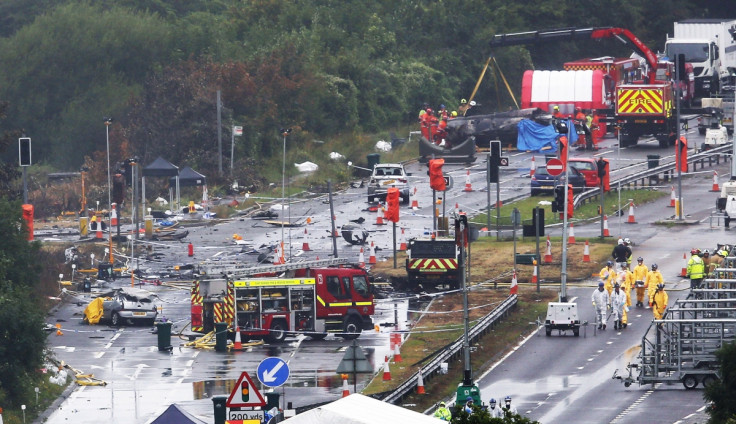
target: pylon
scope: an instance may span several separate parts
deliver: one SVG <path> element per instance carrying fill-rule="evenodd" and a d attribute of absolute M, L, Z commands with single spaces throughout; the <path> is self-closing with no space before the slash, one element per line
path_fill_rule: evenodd
<path fill-rule="evenodd" d="M 425 394 L 425 390 L 422 373 L 421 368 L 420 368 L 418 372 L 417 383 L 417 394 Z"/>
<path fill-rule="evenodd" d="M 675 190 L 674 186 L 671 186 L 671 190 L 670 203 L 668 206 L 669 207 L 673 207 L 673 209 L 676 205 L 676 197 Z"/>
<path fill-rule="evenodd" d="M 346 397 L 350 395 L 350 393 L 347 382 L 348 376 L 347 374 L 341 374 L 342 380 L 342 397 Z"/>
<path fill-rule="evenodd" d="M 685 252 L 683 255 L 683 257 L 684 265 L 681 270 L 681 277 L 686 277 L 687 275 L 687 261 L 688 263 L 687 257 Z"/>
<path fill-rule="evenodd" d="M 282 252 L 280 243 L 279 245 L 278 243 L 274 252 L 274 260 L 273 264 L 275 265 L 279 265 L 285 263 Z"/>
<path fill-rule="evenodd" d="M 389 381 L 391 380 L 391 376 L 389 366 L 389 360 L 388 356 L 385 356 L 384 368 L 383 377 L 383 381 Z"/>
<path fill-rule="evenodd" d="M 503 206 L 503 201 L 501 199 L 498 199 L 497 203 L 496 201 L 496 208 L 500 208 L 499 209 Z"/>
<path fill-rule="evenodd" d="M 399 250 L 401 251 L 405 251 L 407 250 L 407 246 L 405 234 L 405 230 L 402 226 L 401 231 L 401 240 Z"/>
<path fill-rule="evenodd" d="M 393 354 L 394 362 L 397 363 L 404 361 L 403 360 L 401 356 L 400 349 L 400 343 L 396 343 L 394 349 L 394 356 Z"/>
<path fill-rule="evenodd" d="M 366 267 L 365 266 L 364 251 L 365 250 L 361 247 L 359 255 L 359 266 L 362 268 Z"/>
<path fill-rule="evenodd" d="M 586 240 L 585 243 L 583 255 L 583 262 L 590 262 L 590 258 L 589 245 L 588 240 Z"/>
<path fill-rule="evenodd" d="M 518 287 L 517 274 L 515 269 L 514 268 L 510 289 L 510 294 L 513 295 L 518 293 Z"/>
<path fill-rule="evenodd" d="M 713 185 L 711 190 L 709 191 L 714 192 L 720 192 L 720 190 L 718 182 L 718 173 L 715 171 L 714 170 L 713 177 Z"/>
<path fill-rule="evenodd" d="M 411 193 L 412 203 L 411 202 L 411 207 L 414 211 L 415 210 L 419 209 L 418 202 L 418 201 L 416 198 L 416 192 L 417 190 L 415 186 Z"/>
<path fill-rule="evenodd" d="M 465 187 L 463 191 L 466 192 L 471 192 L 473 191 L 470 178 L 470 174 L 469 169 L 466 174 L 465 183 Z"/>
<path fill-rule="evenodd" d="M 535 172 L 535 158 L 536 157 L 532 156 L 531 163 L 530 174 L 530 178 L 534 176 Z"/>
<path fill-rule="evenodd" d="M 112 203 L 111 217 L 110 225 L 113 226 L 113 227 L 118 225 L 118 218 L 116 208 L 116 203 Z"/>
<path fill-rule="evenodd" d="M 569 228 L 568 244 L 575 244 L 576 242 L 575 238 L 574 231 L 573 223 L 570 223 Z"/>
<path fill-rule="evenodd" d="M 548 234 L 546 245 L 546 249 L 544 261 L 546 263 L 551 263 L 552 261 L 551 247 L 551 243 L 549 235 Z"/>
<path fill-rule="evenodd" d="M 375 247 L 373 242 L 371 242 L 370 249 L 369 264 L 376 264 Z"/>
<path fill-rule="evenodd" d="M 233 350 L 238 350 L 238 351 L 243 349 L 239 327 L 236 327 L 235 338 L 233 346 Z"/>
<path fill-rule="evenodd" d="M 309 246 L 308 241 L 304 240 L 302 250 L 305 251 L 311 251 L 310 247 Z M 304 231 L 305 239 L 308 238 L 308 231 L 306 227 Z"/>
<path fill-rule="evenodd" d="M 611 237 L 611 236 L 608 225 L 607 215 L 604 215 L 603 220 L 603 236 L 606 237 Z"/>
<path fill-rule="evenodd" d="M 59 323 L 58 322 L 55 326 L 57 330 L 56 333 L 57 336 L 59 336 L 63 335 L 63 333 L 61 329 L 61 324 Z"/>
<path fill-rule="evenodd" d="M 633 201 L 631 201 L 629 207 L 629 211 L 627 223 L 631 224 L 636 223 L 634 213 L 634 206 Z"/>
<path fill-rule="evenodd" d="M 536 260 L 537 259 L 533 260 L 533 274 L 531 279 L 531 283 L 536 284 L 538 281 L 538 265 Z"/>
<path fill-rule="evenodd" d="M 377 215 L 376 216 L 376 221 L 374 225 L 385 225 L 385 223 L 383 220 L 383 211 L 380 203 L 379 203 L 376 211 Z"/>

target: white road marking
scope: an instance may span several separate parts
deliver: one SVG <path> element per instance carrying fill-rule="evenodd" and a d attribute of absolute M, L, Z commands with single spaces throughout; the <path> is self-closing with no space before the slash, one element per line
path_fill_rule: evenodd
<path fill-rule="evenodd" d="M 635 408 L 654 392 L 657 388 L 661 386 L 661 383 L 656 383 L 653 390 L 649 390 L 646 392 L 639 398 L 617 416 L 609 423 L 613 424 L 622 418 L 630 412 Z"/>
<path fill-rule="evenodd" d="M 98 352 L 93 356 L 97 359 L 101 358 L 105 353 L 104 351 L 102 352 Z"/>
<path fill-rule="evenodd" d="M 187 361 L 185 365 L 186 367 L 190 367 L 192 366 L 194 361 L 192 360 L 188 360 L 190 361 Z"/>
<path fill-rule="evenodd" d="M 609 153 L 613 153 L 613 150 L 608 150 L 601 152 L 594 155 L 592 156 L 595 157 L 596 157 L 604 155 Z"/>

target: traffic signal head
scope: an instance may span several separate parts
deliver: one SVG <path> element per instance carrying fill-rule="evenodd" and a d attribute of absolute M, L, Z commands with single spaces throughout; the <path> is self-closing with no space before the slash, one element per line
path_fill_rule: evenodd
<path fill-rule="evenodd" d="M 446 187 L 443 173 L 442 168 L 444 164 L 444 159 L 431 159 L 429 163 L 430 187 L 434 190 L 439 191 L 445 191 Z"/>
<path fill-rule="evenodd" d="M 242 382 L 241 383 L 241 400 L 244 402 L 249 402 L 250 394 L 249 386 L 248 382 L 244 381 Z"/>
<path fill-rule="evenodd" d="M 19 138 L 19 166 L 30 166 L 32 161 L 31 150 L 31 139 L 27 137 Z"/>
<path fill-rule="evenodd" d="M 564 200 L 565 196 L 564 191 L 564 186 L 559 185 L 554 187 L 554 198 L 552 202 L 552 212 L 564 212 Z"/>
<path fill-rule="evenodd" d="M 399 198 L 400 196 L 398 188 L 393 187 L 388 189 L 386 199 L 387 204 L 387 208 L 383 216 L 388 220 L 395 223 L 399 222 Z"/>

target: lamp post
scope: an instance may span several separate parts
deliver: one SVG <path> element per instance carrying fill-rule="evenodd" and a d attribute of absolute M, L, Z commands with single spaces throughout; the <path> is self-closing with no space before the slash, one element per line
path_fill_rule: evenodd
<path fill-rule="evenodd" d="M 107 161 L 107 174 L 108 196 L 108 210 L 109 222 L 111 223 L 112 204 L 111 199 L 111 181 L 110 158 L 109 135 L 109 127 L 113 120 L 111 117 L 104 117 L 103 119 L 106 129 L 106 139 Z M 112 230 L 111 225 L 108 225 L 108 238 L 110 253 L 109 259 L 111 264 L 113 264 L 114 260 L 112 252 Z"/>
<path fill-rule="evenodd" d="M 279 130 L 283 136 L 283 149 L 282 172 L 282 188 L 281 211 L 281 250 L 280 255 L 284 255 L 283 249 L 284 245 L 284 213 L 285 191 L 285 175 L 286 145 L 286 141 L 287 135 L 291 132 L 291 128 L 287 128 Z"/>

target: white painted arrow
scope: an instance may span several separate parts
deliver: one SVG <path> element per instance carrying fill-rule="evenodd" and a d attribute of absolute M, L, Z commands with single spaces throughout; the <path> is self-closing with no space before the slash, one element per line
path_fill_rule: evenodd
<path fill-rule="evenodd" d="M 280 369 L 284 364 L 284 362 L 278 362 L 275 367 L 271 370 L 265 370 L 263 373 L 263 377 L 262 379 L 264 384 L 267 383 L 273 382 L 276 380 L 275 375 Z"/>
<path fill-rule="evenodd" d="M 149 366 L 145 364 L 138 364 L 136 370 L 133 375 L 128 377 L 130 380 L 134 380 L 137 379 L 143 368 L 148 368 Z"/>

